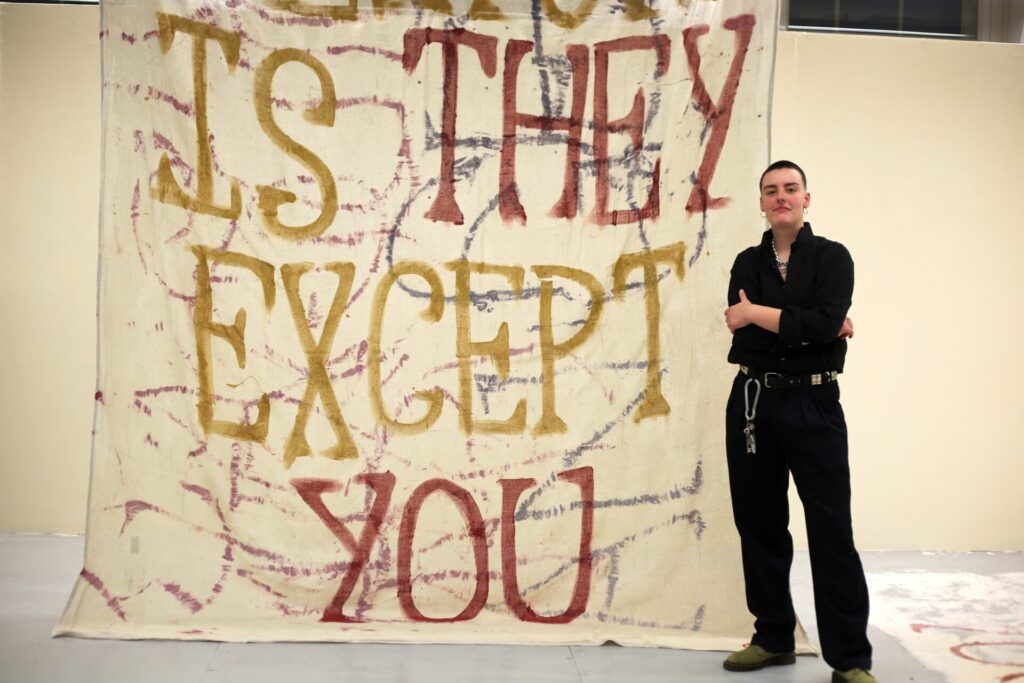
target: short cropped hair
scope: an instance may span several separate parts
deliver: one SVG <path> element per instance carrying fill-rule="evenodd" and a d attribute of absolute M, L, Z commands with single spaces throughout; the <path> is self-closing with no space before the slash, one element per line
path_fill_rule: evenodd
<path fill-rule="evenodd" d="M 761 190 L 764 178 L 769 172 L 780 169 L 795 169 L 800 175 L 805 189 L 807 189 L 807 180 L 804 171 L 794 162 L 786 160 L 779 160 L 768 166 L 762 174 L 759 181 L 759 191 Z"/>

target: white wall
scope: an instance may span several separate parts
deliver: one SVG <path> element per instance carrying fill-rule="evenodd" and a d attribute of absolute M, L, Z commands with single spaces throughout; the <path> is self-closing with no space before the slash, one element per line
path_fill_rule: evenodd
<path fill-rule="evenodd" d="M 100 66 L 99 61 L 99 12 L 96 6 L 38 6 L 0 4 L 0 290 L 2 294 L 0 337 L 0 530 L 79 532 L 84 530 L 95 375 L 96 270 L 98 235 Z"/>
<path fill-rule="evenodd" d="M 1024 327 L 1024 271 L 1018 266 L 1024 247 L 1023 191 L 1017 188 L 1024 148 L 1024 46 L 907 39 L 781 33 L 773 117 L 773 156 L 795 159 L 808 170 L 814 230 L 846 243 L 857 262 L 856 329 L 842 386 L 851 433 L 855 527 L 860 548 L 1024 550 L 1024 400 L 1024 356 L 1018 350 Z M 96 7 L 0 5 L 0 284 L 3 288 L 0 390 L 0 531 L 82 532 L 85 520 L 95 352 L 94 326 L 99 154 L 99 102 L 98 11 Z M 800 507 L 794 504 L 794 535 L 802 542 Z"/>
<path fill-rule="evenodd" d="M 852 314 L 856 330 L 842 384 L 851 437 L 855 530 L 860 546 L 867 548 L 1024 550 L 1024 440 L 1020 439 L 1024 401 L 1024 357 L 1022 353 L 1024 274 L 1024 216 L 1020 180 L 1024 148 L 1024 46 L 898 38 L 785 33 L 780 36 L 773 115 L 772 156 L 799 160 L 809 175 L 814 230 L 845 243 L 854 255 L 857 276 Z"/>

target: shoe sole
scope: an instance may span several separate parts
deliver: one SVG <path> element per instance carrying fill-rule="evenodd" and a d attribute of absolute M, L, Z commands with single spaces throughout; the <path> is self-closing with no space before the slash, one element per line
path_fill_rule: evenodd
<path fill-rule="evenodd" d="M 770 666 L 793 665 L 796 660 L 795 654 L 791 653 L 789 654 L 781 654 L 770 657 L 760 662 L 753 664 L 739 664 L 730 662 L 727 660 L 723 662 L 723 666 L 726 670 L 736 672 L 746 672 L 758 670 Z"/>
<path fill-rule="evenodd" d="M 847 683 L 848 679 L 844 677 L 837 671 L 833 671 L 832 676 L 832 680 L 831 678 L 832 683 Z"/>

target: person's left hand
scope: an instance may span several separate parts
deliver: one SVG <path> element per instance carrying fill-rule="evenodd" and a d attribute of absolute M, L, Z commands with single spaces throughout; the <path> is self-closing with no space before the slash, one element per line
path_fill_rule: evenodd
<path fill-rule="evenodd" d="M 851 318 L 846 317 L 838 335 L 838 339 L 852 339 L 854 335 L 853 323 Z"/>
<path fill-rule="evenodd" d="M 738 329 L 744 327 L 752 322 L 752 316 L 751 316 L 753 305 L 747 298 L 744 290 L 740 288 L 739 293 L 740 301 L 726 309 L 724 313 L 729 331 L 734 332 Z"/>

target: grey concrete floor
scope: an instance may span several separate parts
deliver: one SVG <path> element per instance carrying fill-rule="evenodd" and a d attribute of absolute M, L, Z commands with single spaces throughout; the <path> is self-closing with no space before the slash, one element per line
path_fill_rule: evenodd
<path fill-rule="evenodd" d="M 748 674 L 732 674 L 721 669 L 723 653 L 644 648 L 569 646 L 536 647 L 518 646 L 275 643 L 249 644 L 207 642 L 94 640 L 50 637 L 81 565 L 84 539 L 76 536 L 0 535 L 0 683 L 43 681 L 151 682 L 310 681 L 464 682 L 473 681 L 585 682 L 726 681 L 731 683 L 829 681 L 831 671 L 819 657 L 801 656 L 795 665 Z M 870 582 L 873 574 L 905 576 L 915 583 L 926 573 L 982 576 L 1024 571 L 1024 554 L 986 554 L 870 553 L 861 553 Z M 875 648 L 875 672 L 882 681 L 933 681 L 960 680 L 925 666 L 891 635 L 873 627 L 868 632 Z M 793 571 L 793 591 L 798 614 L 817 645 L 807 555 L 798 552 Z M 1001 680 L 988 677 L 1006 670 L 979 668 L 977 680 Z"/>

